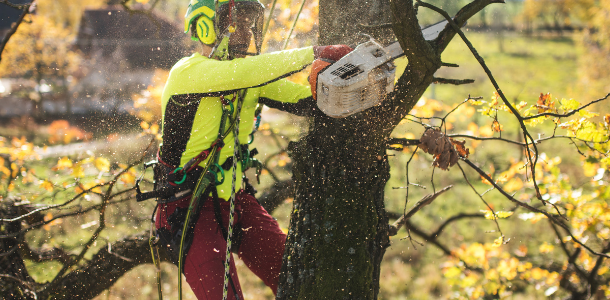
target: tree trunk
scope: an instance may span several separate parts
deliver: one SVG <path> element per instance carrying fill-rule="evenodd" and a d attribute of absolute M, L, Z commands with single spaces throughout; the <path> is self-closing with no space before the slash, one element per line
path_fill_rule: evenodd
<path fill-rule="evenodd" d="M 289 150 L 294 162 L 293 177 L 295 188 L 295 199 L 285 251 L 277 299 L 378 299 L 380 266 L 385 250 L 389 246 L 388 223 L 384 206 L 384 189 L 389 177 L 389 169 L 386 153 L 386 145 L 392 131 L 414 106 L 434 79 L 434 74 L 441 66 L 440 55 L 457 32 L 447 26 L 433 42 L 426 41 L 421 32 L 412 0 L 372 1 L 320 0 L 320 44 L 356 44 L 359 40 L 360 28 L 371 29 L 370 25 L 392 23 L 392 30 L 404 50 L 409 63 L 394 90 L 381 104 L 346 118 L 332 119 L 317 111 L 310 120 L 309 133 L 299 141 L 290 145 Z M 475 0 L 461 9 L 454 19 L 456 26 L 463 26 L 468 19 L 495 0 Z M 377 38 L 376 33 L 383 33 L 387 25 L 368 32 Z"/>
<path fill-rule="evenodd" d="M 379 267 L 389 241 L 388 234 L 388 224 L 384 204 L 384 188 L 389 176 L 389 167 L 385 150 L 386 140 L 389 136 L 388 125 L 372 114 L 360 114 L 342 119 L 334 119 L 317 113 L 311 120 L 309 133 L 299 141 L 291 144 L 289 148 L 294 164 L 295 199 L 278 293 L 278 299 L 376 299 L 379 289 Z M 370 26 L 390 23 L 389 1 L 360 1 L 328 0 L 320 2 L 320 45 L 339 44 L 354 45 L 367 39 L 359 33 L 367 33 L 383 43 L 394 38 L 389 26 Z"/>

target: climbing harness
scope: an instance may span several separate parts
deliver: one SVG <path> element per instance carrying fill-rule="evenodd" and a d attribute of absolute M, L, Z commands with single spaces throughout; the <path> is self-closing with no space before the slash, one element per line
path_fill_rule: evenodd
<path fill-rule="evenodd" d="M 162 160 L 158 153 L 156 161 L 146 163 L 144 169 L 155 165 L 155 191 L 142 193 L 139 186 L 142 176 L 136 181 L 137 200 L 141 201 L 152 198 L 157 198 L 157 204 L 165 204 L 191 197 L 188 208 L 177 208 L 168 219 L 171 229 L 160 228 L 157 232 L 157 236 L 149 240 L 154 263 L 158 265 L 158 244 L 166 246 L 171 259 L 178 267 L 180 275 L 184 270 L 184 260 L 190 246 L 194 229 L 199 212 L 209 195 L 213 196 L 217 222 L 227 243 L 227 249 L 225 259 L 225 274 L 223 292 L 224 298 L 228 293 L 228 287 L 230 283 L 235 295 L 237 292 L 229 272 L 234 229 L 236 169 L 237 163 L 241 163 L 243 172 L 253 166 L 257 171 L 257 179 L 263 165 L 252 156 L 257 154 L 256 149 L 249 150 L 247 144 L 239 145 L 239 119 L 246 90 L 242 90 L 233 93 L 232 99 L 226 99 L 223 95 L 220 98 L 223 108 L 218 137 L 209 148 L 202 151 L 181 167 L 172 167 Z M 232 177 L 232 186 L 230 202 L 230 217 L 228 231 L 224 228 L 217 199 L 216 186 L 223 183 L 225 179 L 224 170 L 230 170 L 234 170 Z M 234 154 L 219 166 L 219 154 L 226 138 L 232 131 L 234 135 Z M 180 279 L 178 286 L 181 300 L 182 283 Z M 203 168 L 198 165 L 207 159 L 209 159 Z M 245 179 L 244 184 L 248 185 Z"/>

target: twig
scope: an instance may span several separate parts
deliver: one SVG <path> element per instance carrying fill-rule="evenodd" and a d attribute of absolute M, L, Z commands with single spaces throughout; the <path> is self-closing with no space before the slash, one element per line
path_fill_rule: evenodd
<path fill-rule="evenodd" d="M 419 145 L 420 141 L 419 139 L 410 139 L 396 138 L 392 138 L 388 140 L 387 145 L 399 144 L 403 146 L 415 146 Z"/>
<path fill-rule="evenodd" d="M 391 237 L 397 234 L 399 229 L 416 213 L 424 207 L 432 202 L 439 196 L 453 187 L 451 185 L 444 188 L 433 194 L 426 195 L 411 208 L 411 210 L 402 216 L 391 225 L 390 224 L 389 233 Z"/>
<path fill-rule="evenodd" d="M 441 66 L 448 67 L 454 67 L 456 68 L 460 66 L 458 64 L 448 63 L 443 62 L 442 61 Z"/>
<path fill-rule="evenodd" d="M 494 210 L 487 202 L 483 197 L 484 196 L 478 193 L 478 192 L 469 180 L 464 170 L 458 161 L 458 164 L 457 164 L 461 171 L 463 175 L 463 176 L 467 183 L 471 188 L 479 197 L 491 212 L 495 223 L 498 230 L 501 235 L 503 242 L 504 240 L 504 236 L 497 220 L 498 219 Z"/>
<path fill-rule="evenodd" d="M 419 148 L 419 146 L 417 146 L 415 150 L 414 150 L 406 164 L 406 187 L 405 204 L 403 212 L 403 216 L 404 214 L 405 216 L 409 198 L 409 188 L 410 184 L 409 175 L 409 166 L 414 157 L 417 152 Z"/>
<path fill-rule="evenodd" d="M 610 92 L 603 97 L 599 99 L 592 101 L 589 103 L 576 109 L 564 114 L 550 113 L 543 113 L 531 116 L 523 117 L 522 116 L 523 120 L 528 120 L 546 116 L 557 117 L 561 118 L 562 117 L 568 117 L 591 105 L 604 100 L 608 99 L 609 96 L 610 98 Z"/>
<path fill-rule="evenodd" d="M 457 258 L 463 263 L 465 268 L 482 274 L 483 270 L 481 269 L 472 267 L 460 258 L 455 256 L 447 247 L 442 244 L 434 237 L 427 234 L 418 228 L 413 225 L 408 219 L 405 225 L 409 230 L 414 232 L 417 235 L 425 239 L 426 241 L 431 243 L 440 249 L 445 255 Z"/>
<path fill-rule="evenodd" d="M 433 79 L 433 83 L 438 84 L 447 84 L 458 85 L 474 83 L 476 81 L 473 79 L 461 79 L 463 80 L 457 79 L 448 79 L 444 78 L 434 77 Z"/>
<path fill-rule="evenodd" d="M 444 229 L 447 226 L 451 223 L 465 218 L 484 218 L 486 214 L 480 213 L 460 213 L 449 218 L 437 228 L 434 232 L 430 234 L 433 237 L 438 238 L 438 237 Z"/>

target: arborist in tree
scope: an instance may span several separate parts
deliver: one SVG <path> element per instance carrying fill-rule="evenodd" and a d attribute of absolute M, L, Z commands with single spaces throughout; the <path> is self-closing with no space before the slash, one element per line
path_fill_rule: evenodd
<path fill-rule="evenodd" d="M 336 61 L 351 50 L 347 45 L 318 46 L 261 54 L 262 30 L 264 6 L 256 0 L 191 0 L 185 18 L 185 32 L 190 32 L 192 39 L 201 42 L 201 51 L 181 59 L 172 67 L 162 95 L 163 129 L 163 141 L 158 154 L 158 164 L 155 168 L 155 191 L 138 195 L 139 200 L 156 197 L 158 202 L 155 224 L 160 245 L 179 267 L 198 299 L 243 299 L 230 252 L 237 253 L 251 271 L 276 293 L 286 236 L 281 230 L 276 220 L 267 213 L 254 196 L 255 191 L 243 175 L 246 168 L 255 167 L 260 171 L 260 162 L 253 158 L 256 151 L 248 147 L 262 103 L 270 104 L 287 103 L 296 107 L 313 99 L 309 87 L 293 83 L 283 78 L 302 70 L 318 57 Z M 247 53 L 253 38 L 256 53 Z"/>

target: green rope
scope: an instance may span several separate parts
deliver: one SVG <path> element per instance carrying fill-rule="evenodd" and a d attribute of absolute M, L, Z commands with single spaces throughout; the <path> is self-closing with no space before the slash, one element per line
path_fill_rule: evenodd
<path fill-rule="evenodd" d="M 267 20 L 262 33 L 262 41 L 264 41 L 264 38 L 269 27 L 271 18 L 272 18 L 277 1 L 278 0 L 273 0 Z"/>
<path fill-rule="evenodd" d="M 232 186 L 230 200 L 230 210 L 226 244 L 225 267 L 223 291 L 223 300 L 226 300 L 228 295 L 228 288 L 230 272 L 231 251 L 232 241 L 233 226 L 235 206 L 235 189 L 237 169 L 237 162 L 241 149 L 239 141 L 239 131 L 240 113 L 243 102 L 244 94 L 243 96 L 243 89 L 238 95 L 235 122 L 236 126 L 234 128 L 234 146 L 233 161 Z"/>
<path fill-rule="evenodd" d="M 291 36 L 299 18 L 304 6 L 306 2 L 306 0 L 303 0 L 302 4 L 301 5 L 294 21 L 287 37 L 283 46 L 282 50 L 285 50 L 287 46 Z"/>
<path fill-rule="evenodd" d="M 149 240 L 149 244 L 151 252 L 152 258 L 153 263 L 156 269 L 157 283 L 159 300 L 163 300 L 162 290 L 161 283 L 161 276 L 160 261 L 156 258 L 160 255 L 158 253 L 158 249 L 154 244 L 154 238 L 152 234 L 152 226 L 151 229 L 151 234 Z"/>

